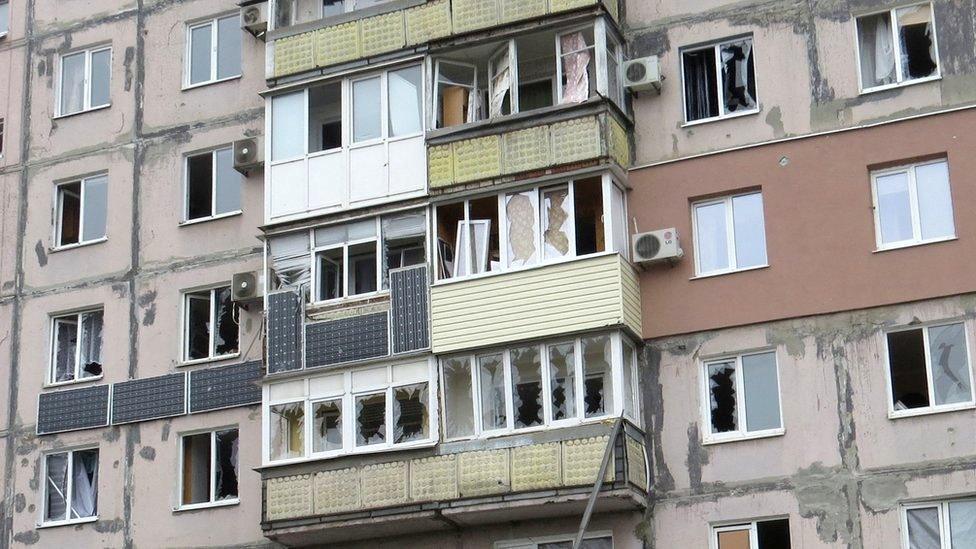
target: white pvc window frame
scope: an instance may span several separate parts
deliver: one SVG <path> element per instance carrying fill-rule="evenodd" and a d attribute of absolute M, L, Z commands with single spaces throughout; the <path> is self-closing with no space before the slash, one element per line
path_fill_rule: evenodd
<path fill-rule="evenodd" d="M 111 84 L 112 64 L 114 60 L 114 53 L 111 45 L 104 45 L 87 49 L 69 52 L 61 55 L 58 61 L 57 94 L 56 92 L 55 118 L 59 118 L 111 107 Z M 67 57 L 83 55 L 85 59 L 82 108 L 76 111 L 62 112 L 62 102 L 64 74 L 64 61 Z M 99 52 L 109 51 L 109 80 L 106 84 L 109 88 L 109 97 L 107 102 L 103 104 L 92 104 L 91 92 L 92 84 L 92 56 Z"/>
<path fill-rule="evenodd" d="M 954 204 L 951 194 L 952 187 L 951 176 L 947 177 L 947 182 L 950 192 L 950 211 L 953 215 L 953 232 L 949 235 L 926 239 L 922 238 L 921 217 L 918 189 L 917 174 L 917 168 L 933 165 L 945 164 L 948 173 L 948 161 L 945 157 L 935 160 L 910 164 L 871 172 L 872 207 L 876 241 L 876 251 L 890 250 L 953 240 L 957 238 L 955 228 Z M 912 227 L 912 235 L 910 239 L 885 243 L 883 237 L 881 223 L 881 208 L 878 192 L 878 178 L 894 175 L 902 173 L 907 175 Z"/>
<path fill-rule="evenodd" d="M 95 522 L 99 518 L 97 505 L 95 514 L 87 517 L 70 518 L 74 484 L 74 453 L 83 451 L 96 450 L 100 469 L 101 454 L 99 446 L 86 446 L 65 450 L 52 451 L 41 454 L 40 458 L 43 462 L 43 485 L 44 489 L 40 491 L 41 502 L 39 506 L 40 514 L 37 527 L 52 527 Z M 67 465 L 66 470 L 66 493 L 64 494 L 66 519 L 61 520 L 47 520 L 48 490 L 52 488 L 49 481 L 48 456 L 66 454 Z M 97 478 L 94 492 L 98 492 Z"/>
<path fill-rule="evenodd" d="M 709 549 L 720 549 L 719 544 L 719 534 L 726 532 L 749 531 L 750 549 L 760 549 L 758 543 L 758 523 L 788 520 L 789 516 L 781 516 L 750 520 L 718 523 L 710 525 L 709 544 Z M 792 539 L 792 525 L 789 531 Z"/>
<path fill-rule="evenodd" d="M 679 49 L 679 61 L 681 80 L 682 108 L 683 127 L 742 117 L 756 114 L 761 111 L 759 76 L 759 70 L 756 66 L 755 49 L 755 37 L 751 34 L 729 38 L 699 46 L 684 48 Z M 752 54 L 755 77 L 754 85 L 756 92 L 754 99 L 756 105 L 754 109 L 743 111 L 727 112 L 725 104 L 723 90 L 724 75 L 722 70 L 723 66 L 721 52 L 722 47 L 735 43 L 749 41 L 752 45 Z M 712 50 L 715 60 L 716 96 L 719 106 L 719 115 L 692 120 L 688 120 L 687 89 L 687 81 L 684 65 L 684 54 Z"/>
<path fill-rule="evenodd" d="M 505 347 L 488 349 L 472 353 L 453 354 L 440 357 L 438 370 L 442 389 L 440 398 L 446 398 L 446 382 L 443 365 L 446 361 L 459 359 L 466 362 L 469 371 L 471 394 L 466 396 L 472 398 L 473 434 L 447 438 L 448 409 L 442 403 L 444 424 L 440 426 L 445 434 L 445 442 L 491 438 L 515 434 L 549 430 L 569 426 L 598 423 L 613 417 L 624 417 L 623 340 L 627 337 L 618 331 L 589 334 L 580 336 L 559 338 L 519 345 L 513 344 Z M 540 354 L 540 369 L 542 389 L 540 394 L 543 404 L 542 425 L 516 428 L 511 356 L 511 349 L 535 347 Z M 611 348 L 610 377 L 612 385 L 612 409 L 605 409 L 603 414 L 587 417 L 585 413 L 585 365 L 583 361 L 582 339 L 609 337 Z M 498 429 L 484 429 L 482 425 L 481 381 L 479 373 L 479 357 L 502 356 L 505 398 L 506 427 Z M 550 351 L 551 346 L 569 343 L 574 344 L 574 418 L 553 420 Z M 635 417 L 625 416 L 636 425 L 640 426 L 639 379 L 639 364 L 635 345 L 631 343 L 633 364 L 632 379 L 629 385 L 635 402 Z"/>
<path fill-rule="evenodd" d="M 974 355 L 973 344 L 973 338 L 970 333 L 973 329 L 973 323 L 963 319 L 932 322 L 911 326 L 904 326 L 883 332 L 883 344 L 888 413 L 890 419 L 928 415 L 976 408 L 976 375 L 974 375 L 973 359 Z M 936 404 L 935 391 L 931 360 L 931 352 L 929 330 L 933 328 L 952 326 L 962 323 L 965 340 L 965 349 L 969 375 L 970 393 L 970 399 L 964 402 L 945 404 L 940 405 Z M 926 377 L 928 392 L 929 406 L 902 410 L 896 410 L 894 400 L 891 369 L 890 350 L 888 342 L 888 335 L 894 333 L 916 331 L 921 330 L 923 337 L 923 350 L 925 359 Z"/>
<path fill-rule="evenodd" d="M 106 198 L 106 217 L 105 221 L 106 227 L 105 234 L 100 237 L 85 240 L 85 223 L 86 195 L 88 184 L 91 180 L 105 178 L 105 184 L 108 185 L 108 173 L 99 173 L 82 178 L 61 182 L 55 185 L 55 213 L 54 234 L 52 240 L 54 250 L 64 250 L 106 241 L 109 209 Z M 63 193 L 67 192 L 66 187 L 73 184 L 79 184 L 78 241 L 73 243 L 62 243 L 62 237 L 64 225 L 64 198 Z"/>
<path fill-rule="evenodd" d="M 5 16 L 4 25 L 0 27 L 0 39 L 6 37 L 9 31 L 10 21 L 10 8 L 8 0 L 0 0 L 0 12 L 5 11 Z"/>
<path fill-rule="evenodd" d="M 942 66 L 939 49 L 938 34 L 935 15 L 935 5 L 931 1 L 898 6 L 894 8 L 861 14 L 855 18 L 854 29 L 854 39 L 857 49 L 855 57 L 857 69 L 858 85 L 861 94 L 872 93 L 905 86 L 940 80 L 942 76 L 941 70 Z M 898 25 L 897 12 L 902 9 L 925 6 L 929 6 L 932 16 L 932 37 L 936 67 L 935 74 L 926 77 L 914 79 L 906 79 L 903 73 L 902 60 L 903 54 Z M 889 26 L 892 33 L 892 45 L 894 49 L 894 56 L 896 76 L 896 82 L 879 86 L 863 87 L 863 81 L 861 59 L 861 51 L 862 45 L 859 31 L 862 20 L 887 13 Z"/>
<path fill-rule="evenodd" d="M 493 549 L 538 549 L 540 545 L 563 543 L 568 543 L 571 545 L 575 540 L 575 534 L 559 535 L 534 537 L 512 540 L 497 541 L 493 545 Z M 583 540 L 598 540 L 609 539 L 611 543 L 611 547 L 614 547 L 612 530 L 602 531 L 588 532 L 584 534 Z"/>
<path fill-rule="evenodd" d="M 774 437 L 785 434 L 785 423 L 783 418 L 781 381 L 779 354 L 775 348 L 766 348 L 735 354 L 727 354 L 708 358 L 700 362 L 700 396 L 702 420 L 707 427 L 703 434 L 703 443 L 710 444 Z M 748 427 L 744 373 L 742 361 L 744 357 L 773 354 L 777 382 L 778 414 L 780 424 L 779 428 L 750 431 Z M 735 366 L 735 394 L 737 427 L 736 431 L 720 432 L 713 432 L 711 417 L 711 396 L 709 380 L 709 366 L 731 362 Z"/>
<path fill-rule="evenodd" d="M 902 504 L 900 508 L 899 518 L 901 535 L 901 549 L 912 549 L 908 525 L 908 513 L 913 510 L 936 509 L 938 513 L 940 540 L 940 549 L 957 549 L 952 542 L 952 534 L 950 518 L 950 505 L 960 503 L 976 503 L 976 498 L 968 497 L 962 498 Z"/>
<path fill-rule="evenodd" d="M 692 225 L 694 239 L 695 267 L 696 278 L 701 278 L 751 270 L 761 269 L 769 267 L 768 252 L 768 242 L 764 239 L 766 262 L 762 264 L 740 267 L 737 264 L 735 237 L 735 221 L 733 203 L 735 198 L 759 195 L 763 200 L 763 219 L 765 232 L 765 201 L 761 190 L 753 190 L 751 191 L 724 196 L 719 198 L 702 200 L 692 203 L 691 209 Z M 726 244 L 726 251 L 728 255 L 728 268 L 703 271 L 701 264 L 701 252 L 700 239 L 702 234 L 698 224 L 697 208 L 710 206 L 717 204 L 724 204 L 725 210 Z"/>
<path fill-rule="evenodd" d="M 102 334 L 104 334 L 104 308 L 92 308 L 74 312 L 50 316 L 50 348 L 46 386 L 57 386 L 91 382 L 102 379 L 104 375 L 104 364 L 103 373 L 96 376 L 81 377 L 83 367 L 81 360 L 83 320 L 86 315 L 102 312 Z M 59 321 L 75 318 L 76 326 L 76 342 L 74 356 L 74 371 L 72 380 L 56 381 L 58 350 L 57 345 L 58 325 Z"/>
<path fill-rule="evenodd" d="M 243 62 L 240 69 L 237 74 L 226 76 L 222 78 L 218 77 L 219 71 L 218 65 L 219 59 L 219 22 L 230 19 L 237 19 L 240 23 L 240 12 L 218 16 L 210 19 L 192 23 L 186 25 L 186 33 L 184 57 L 185 61 L 184 68 L 183 89 L 186 90 L 208 85 L 240 78 L 243 72 Z M 210 79 L 194 83 L 192 82 L 193 42 L 193 30 L 210 26 L 210 39 L 211 43 L 210 54 Z M 243 54 L 243 43 L 237 55 L 242 58 Z M 240 33 L 240 25 L 236 25 L 235 30 Z"/>
<path fill-rule="evenodd" d="M 264 466 L 275 466 L 335 458 L 349 455 L 372 454 L 434 446 L 439 440 L 439 416 L 438 381 L 436 361 L 431 357 L 384 364 L 374 364 L 341 371 L 264 385 L 262 409 L 262 461 Z M 393 413 L 393 401 L 396 389 L 421 384 L 427 384 L 427 438 L 399 443 L 394 442 L 395 429 Z M 298 403 L 304 410 L 303 449 L 301 457 L 271 460 L 271 407 Z M 385 394 L 385 439 L 382 444 L 357 445 L 356 398 L 380 393 Z M 313 452 L 314 404 L 335 400 L 341 400 L 342 448 L 321 452 Z M 385 368 L 385 381 L 364 387 L 354 387 L 353 377 L 357 373 Z M 425 377 L 396 378 L 397 367 L 416 367 L 422 364 L 427 368 Z M 313 384 L 317 379 L 339 379 L 341 389 L 312 392 Z M 300 392 L 280 399 L 271 399 L 272 387 L 289 386 Z"/>
<path fill-rule="evenodd" d="M 353 300 L 367 299 L 389 291 L 382 288 L 384 255 L 381 216 L 370 220 L 375 224 L 374 236 L 349 240 L 344 242 L 320 246 L 315 244 L 315 229 L 311 230 L 310 238 L 311 246 L 311 278 L 313 287 L 312 298 L 312 303 L 317 305 L 338 303 Z M 350 295 L 349 272 L 350 274 L 349 248 L 354 246 L 373 242 L 375 246 L 376 276 L 376 289 L 371 292 Z M 342 291 L 342 296 L 331 299 L 324 299 L 319 275 L 320 265 L 320 255 L 330 251 L 342 249 L 342 271 L 341 275 Z"/>
<path fill-rule="evenodd" d="M 238 431 L 238 444 L 240 444 L 240 428 L 236 425 L 223 428 L 184 432 L 180 434 L 178 446 L 177 503 L 173 511 L 179 511 L 236 505 L 240 503 L 240 478 L 238 474 L 238 493 L 236 497 L 223 500 L 216 500 L 217 480 L 217 432 Z M 209 435 L 210 448 L 209 479 L 209 500 L 205 502 L 189 504 L 183 504 L 185 452 L 185 438 L 199 435 Z M 238 462 L 238 473 L 241 467 Z"/>
<path fill-rule="evenodd" d="M 217 213 L 218 189 L 218 152 L 230 151 L 233 163 L 233 146 L 227 146 L 205 151 L 187 154 L 183 158 L 183 208 L 181 225 L 185 225 L 231 217 L 243 213 L 242 207 L 222 213 Z M 199 156 L 211 155 L 211 198 L 210 215 L 190 218 L 190 171 L 189 164 L 191 159 Z M 240 189 L 243 190 L 243 184 Z"/>
<path fill-rule="evenodd" d="M 233 313 L 238 325 L 238 348 L 236 352 L 216 355 L 217 311 L 217 305 L 216 300 L 218 292 L 226 289 L 231 290 L 230 286 L 225 285 L 209 286 L 193 289 L 183 290 L 181 298 L 181 322 L 182 326 L 180 348 L 181 365 L 188 365 L 226 360 L 239 357 L 241 353 L 242 327 L 240 321 L 240 310 L 232 300 Z M 199 299 L 192 294 L 208 292 L 209 308 L 209 323 L 210 321 L 208 356 L 196 359 L 189 358 L 190 330 L 189 316 L 190 312 L 189 304 L 191 299 Z"/>
<path fill-rule="evenodd" d="M 469 103 L 468 114 L 474 114 L 473 119 L 465 123 L 472 123 L 482 119 L 478 78 L 478 67 L 471 63 L 444 58 L 438 58 L 433 61 L 433 79 L 432 94 L 433 106 L 429 124 L 431 128 L 449 127 L 439 124 L 437 118 L 440 111 L 441 95 L 439 91 L 441 80 L 441 69 L 443 65 L 451 65 L 472 71 L 472 85 L 453 83 L 451 85 L 462 87 L 469 91 Z"/>

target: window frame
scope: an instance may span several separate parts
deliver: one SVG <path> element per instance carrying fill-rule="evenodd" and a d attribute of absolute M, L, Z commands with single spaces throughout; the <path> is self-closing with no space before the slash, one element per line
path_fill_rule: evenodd
<path fill-rule="evenodd" d="M 762 112 L 762 104 L 760 98 L 759 73 L 754 55 L 756 45 L 754 33 L 748 33 L 702 44 L 679 48 L 679 67 L 681 79 L 682 111 L 682 127 L 686 127 L 754 115 Z M 728 113 L 722 97 L 722 85 L 724 78 L 722 73 L 721 52 L 721 47 L 744 40 L 750 40 L 752 44 L 752 49 L 754 73 L 754 85 L 756 92 L 754 99 L 756 107 L 747 111 Z M 715 57 L 717 94 L 719 105 L 719 115 L 688 121 L 687 86 L 684 64 L 684 54 L 700 51 L 712 50 Z"/>
<path fill-rule="evenodd" d="M 219 55 L 218 51 L 219 43 L 219 21 L 235 18 L 240 22 L 240 11 L 226 13 L 209 18 L 185 23 L 185 28 L 184 69 L 182 91 L 242 78 L 243 74 L 243 63 L 242 61 L 240 73 L 222 78 L 218 77 L 219 72 L 218 63 Z M 211 31 L 210 66 L 210 79 L 192 84 L 192 61 L 193 31 L 210 25 Z M 243 62 L 243 41 L 239 53 Z M 239 31 L 240 25 L 235 27 Z"/>
<path fill-rule="evenodd" d="M 181 292 L 181 316 L 180 357 L 179 365 L 184 366 L 221 361 L 241 357 L 241 344 L 243 328 L 240 321 L 240 309 L 235 302 L 231 301 L 237 318 L 238 342 L 238 352 L 219 355 L 215 355 L 217 322 L 215 317 L 216 313 L 216 293 L 225 288 L 232 290 L 231 286 L 225 283 L 183 290 Z M 209 292 L 210 310 L 209 319 L 212 327 L 209 331 L 209 356 L 197 359 L 188 358 L 189 332 L 190 325 L 188 321 L 189 309 L 188 305 L 191 294 L 201 293 L 202 292 Z"/>
<path fill-rule="evenodd" d="M 74 452 L 93 450 L 97 451 L 98 464 L 100 470 L 101 454 L 98 444 L 75 447 L 68 449 L 58 449 L 44 452 L 39 456 L 42 461 L 43 474 L 42 489 L 39 494 L 42 502 L 38 506 L 40 513 L 36 528 L 46 528 L 73 525 L 94 522 L 98 521 L 100 509 L 96 506 L 96 512 L 93 516 L 70 519 L 71 507 L 71 502 L 73 498 L 74 478 L 73 472 L 74 464 Z M 50 455 L 66 454 L 67 458 L 66 479 L 66 492 L 65 497 L 67 518 L 62 520 L 46 520 L 47 513 L 49 481 L 48 459 Z M 94 492 L 98 493 L 97 478 Z"/>
<path fill-rule="evenodd" d="M 240 444 L 240 429 L 238 425 L 231 425 L 223 427 L 182 432 L 179 434 L 177 468 L 177 504 L 172 511 L 186 511 L 200 509 L 239 505 L 240 501 L 240 482 L 238 488 L 238 496 L 225 500 L 215 500 L 216 492 L 217 464 L 217 432 L 232 431 L 238 431 L 238 444 Z M 185 455 L 184 444 L 185 437 L 209 434 L 210 446 L 210 467 L 209 490 L 209 501 L 192 504 L 183 504 L 184 464 Z M 238 473 L 240 470 L 240 451 L 238 456 Z M 240 478 L 238 474 L 238 483 Z"/>
<path fill-rule="evenodd" d="M 709 524 L 709 549 L 719 549 L 719 544 L 718 537 L 719 533 L 745 530 L 750 532 L 750 549 L 758 549 L 758 523 L 785 520 L 789 521 L 790 517 L 786 515 L 766 517 L 734 521 L 722 521 Z M 790 537 L 792 543 L 792 523 L 790 526 Z"/>
<path fill-rule="evenodd" d="M 49 340 L 48 367 L 44 387 L 57 387 L 92 382 L 100 380 L 104 377 L 104 363 L 102 373 L 96 376 L 84 377 L 79 377 L 82 368 L 81 359 L 82 324 L 84 315 L 98 312 L 102 312 L 102 331 L 104 335 L 105 323 L 105 312 L 103 307 L 92 307 L 74 311 L 54 313 L 49 316 Z M 76 336 L 74 377 L 69 381 L 56 381 L 57 359 L 57 320 L 75 317 L 77 323 L 76 330 Z M 102 343 L 104 346 L 104 337 Z"/>
<path fill-rule="evenodd" d="M 870 176 L 873 219 L 876 239 L 876 252 L 898 249 L 950 241 L 957 239 L 956 228 L 955 202 L 952 195 L 952 185 L 948 159 L 942 158 L 933 160 L 907 164 L 880 170 L 871 171 Z M 918 185 L 916 172 L 918 168 L 945 163 L 947 172 L 947 184 L 949 188 L 950 208 L 953 219 L 953 230 L 951 235 L 926 239 L 922 239 L 921 228 L 921 213 L 919 208 L 918 191 Z M 911 239 L 888 243 L 884 243 L 881 225 L 881 211 L 878 192 L 878 178 L 905 173 L 908 179 L 909 203 L 913 235 Z"/>
<path fill-rule="evenodd" d="M 901 87 L 935 81 L 942 79 L 942 69 L 934 2 L 918 2 L 892 8 L 867 12 L 853 17 L 854 22 L 853 26 L 858 85 L 859 95 L 867 94 Z M 932 30 L 936 67 L 935 73 L 927 77 L 905 80 L 903 75 L 901 42 L 898 36 L 897 11 L 901 9 L 924 6 L 930 6 L 932 17 Z M 861 55 L 860 20 L 882 14 L 887 14 L 889 27 L 891 27 L 894 52 L 896 79 L 895 83 L 865 88 L 863 82 Z"/>
<path fill-rule="evenodd" d="M 562 535 L 554 535 L 539 537 L 535 537 L 498 541 L 493 543 L 492 549 L 538 549 L 539 545 L 559 543 L 568 543 L 572 544 L 575 540 L 576 534 L 566 534 Z M 614 541 L 613 532 L 609 530 L 599 530 L 597 531 L 588 531 L 583 535 L 583 540 L 610 538 L 611 543 L 611 547 L 614 547 Z"/>
<path fill-rule="evenodd" d="M 0 0 L 0 6 L 6 6 L 7 14 L 6 24 L 6 28 L 0 28 L 0 39 L 4 38 L 9 34 L 10 26 L 10 9 L 9 0 Z"/>
<path fill-rule="evenodd" d="M 58 59 L 57 89 L 56 94 L 55 119 L 86 113 L 111 107 L 111 100 L 112 64 L 114 60 L 114 52 L 112 44 L 104 44 L 61 54 Z M 85 59 L 82 108 L 80 110 L 66 113 L 62 111 L 64 71 L 64 59 L 76 55 L 84 55 Z M 92 56 L 103 51 L 109 51 L 109 98 L 107 103 L 98 105 L 91 105 L 92 71 Z"/>
<path fill-rule="evenodd" d="M 967 320 L 961 319 L 949 319 L 893 328 L 882 332 L 883 340 L 883 345 L 888 414 L 889 419 L 895 419 L 945 413 L 976 408 L 976 376 L 973 365 L 974 352 L 973 347 L 974 340 L 971 332 L 973 328 L 972 323 Z M 965 341 L 965 348 L 969 374 L 970 390 L 970 400 L 963 402 L 939 405 L 935 403 L 935 399 L 930 350 L 930 342 L 929 329 L 950 326 L 957 324 L 962 324 Z M 923 350 L 925 358 L 926 377 L 928 388 L 929 407 L 909 408 L 903 410 L 896 410 L 892 388 L 892 377 L 888 334 L 913 331 L 921 329 L 923 337 Z"/>
<path fill-rule="evenodd" d="M 775 346 L 738 352 L 706 357 L 699 361 L 699 395 L 702 421 L 706 427 L 702 433 L 702 444 L 706 445 L 784 436 L 786 431 L 783 415 L 783 399 L 779 352 Z M 742 358 L 755 356 L 772 354 L 774 358 L 777 384 L 778 409 L 780 424 L 779 428 L 749 431 L 745 408 L 746 402 L 744 375 Z M 708 370 L 711 365 L 733 362 L 735 366 L 736 398 L 736 415 L 739 427 L 734 431 L 715 433 L 712 429 Z"/>
<path fill-rule="evenodd" d="M 440 428 L 444 434 L 444 442 L 481 440 L 512 435 L 552 430 L 566 427 L 604 422 L 609 419 L 623 416 L 636 425 L 641 426 L 641 407 L 640 398 L 635 399 L 635 417 L 625 416 L 623 398 L 623 342 L 627 337 L 620 330 L 549 339 L 520 344 L 516 343 L 469 352 L 454 353 L 437 357 L 437 370 L 440 392 L 438 396 L 442 411 Z M 511 349 L 533 347 L 540 352 L 542 421 L 540 425 L 519 428 L 515 426 L 515 417 L 511 355 Z M 585 365 L 583 361 L 582 340 L 591 337 L 608 337 L 611 345 L 610 377 L 612 385 L 612 409 L 605 410 L 603 414 L 587 417 L 585 413 Z M 446 382 L 443 365 L 446 360 L 459 359 L 466 361 L 471 379 L 470 384 L 473 424 L 472 435 L 449 437 L 447 428 L 448 412 L 446 405 Z M 483 429 L 481 424 L 482 412 L 481 398 L 482 390 L 478 367 L 480 358 L 498 355 L 502 356 L 505 395 L 506 427 L 497 429 Z M 565 419 L 553 420 L 552 401 L 551 370 L 549 351 L 550 346 L 574 343 L 574 417 Z M 630 387 L 635 396 L 639 395 L 639 366 L 637 345 L 630 341 L 633 348 L 632 360 L 634 365 Z"/>
<path fill-rule="evenodd" d="M 283 466 L 298 463 L 330 459 L 351 455 L 374 454 L 428 447 L 436 445 L 440 439 L 440 429 L 437 365 L 433 357 L 416 357 L 411 360 L 373 364 L 337 371 L 328 371 L 307 377 L 263 385 L 262 418 L 262 466 Z M 393 401 L 396 389 L 420 384 L 427 384 L 428 437 L 424 439 L 398 443 L 394 442 Z M 288 404 L 301 404 L 304 415 L 302 455 L 300 457 L 271 460 L 271 407 Z M 356 405 L 356 398 L 382 393 L 385 397 L 385 439 L 383 443 L 368 445 L 357 445 Z M 317 402 L 341 400 L 342 448 L 320 452 L 313 452 L 314 406 Z M 360 372 L 385 368 L 385 381 L 363 387 L 353 387 L 353 375 Z M 426 376 L 422 380 L 417 377 L 394 380 L 394 370 L 399 366 L 417 366 L 421 364 L 426 365 Z M 342 390 L 323 391 L 312 394 L 312 380 L 341 377 Z M 303 386 L 303 396 L 288 396 L 277 399 L 271 399 L 271 387 L 286 385 Z"/>
<path fill-rule="evenodd" d="M 767 268 L 770 266 L 767 234 L 766 219 L 766 203 L 762 188 L 695 201 L 691 205 L 691 221 L 693 237 L 695 272 L 693 279 L 704 278 Z M 735 241 L 735 221 L 733 203 L 735 198 L 750 196 L 759 194 L 762 201 L 763 210 L 764 254 L 767 260 L 763 264 L 739 268 L 737 263 Z M 713 205 L 724 202 L 725 208 L 726 248 L 728 256 L 728 268 L 705 272 L 701 269 L 701 247 L 698 242 L 701 234 L 698 224 L 697 208 Z"/>
<path fill-rule="evenodd" d="M 179 224 L 183 226 L 212 221 L 243 214 L 243 203 L 238 209 L 216 214 L 218 190 L 218 152 L 230 151 L 233 164 L 233 144 L 200 151 L 184 154 L 182 158 L 183 166 L 183 197 L 182 218 Z M 190 199 L 190 174 L 189 163 L 191 158 L 207 155 L 211 155 L 211 200 L 210 215 L 189 219 Z M 243 195 L 244 179 L 241 175 L 240 191 Z"/>
<path fill-rule="evenodd" d="M 913 510 L 937 508 L 940 528 L 940 548 L 945 549 L 952 549 L 952 535 L 950 519 L 950 505 L 957 503 L 976 503 L 976 497 L 969 496 L 957 498 L 914 502 L 901 504 L 899 515 L 900 539 L 902 549 L 911 549 L 911 541 L 909 537 L 908 520 L 908 512 Z"/>
<path fill-rule="evenodd" d="M 95 244 L 107 241 L 108 223 L 109 219 L 108 194 L 106 200 L 105 235 L 89 240 L 84 240 L 86 198 L 85 197 L 87 185 L 90 180 L 101 178 L 105 178 L 105 183 L 107 187 L 109 182 L 108 172 L 102 172 L 73 179 L 56 182 L 54 196 L 54 222 L 51 251 L 61 251 Z M 61 243 L 63 223 L 63 205 L 62 188 L 75 183 L 79 184 L 79 199 L 78 242 L 65 244 Z"/>
<path fill-rule="evenodd" d="M 360 300 L 364 300 L 388 293 L 389 289 L 383 289 L 383 260 L 384 254 L 382 228 L 382 216 L 357 221 L 353 220 L 337 226 L 347 226 L 365 221 L 373 221 L 375 229 L 374 236 L 320 246 L 315 244 L 315 228 L 311 229 L 310 234 L 311 282 L 312 286 L 310 294 L 311 305 L 327 305 Z M 349 247 L 371 242 L 375 243 L 376 269 L 376 291 L 353 295 L 349 295 Z M 337 298 L 327 299 L 321 299 L 322 292 L 319 277 L 319 255 L 336 249 L 341 249 L 343 261 L 342 270 L 342 285 L 343 295 Z M 329 226 L 317 227 L 324 228 Z"/>

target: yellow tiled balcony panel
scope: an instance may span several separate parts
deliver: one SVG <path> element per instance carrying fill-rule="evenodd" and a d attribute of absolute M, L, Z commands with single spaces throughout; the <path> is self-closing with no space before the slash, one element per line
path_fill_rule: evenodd
<path fill-rule="evenodd" d="M 431 291 L 432 349 L 437 354 L 617 326 L 627 328 L 635 335 L 641 333 L 641 312 L 637 273 L 633 266 L 617 253 L 597 256 L 495 275 L 435 285 Z"/>
<path fill-rule="evenodd" d="M 456 185 L 509 177 L 554 168 L 609 160 L 624 168 L 629 167 L 631 160 L 627 131 L 617 118 L 607 112 L 502 132 L 492 135 L 458 139 L 452 142 L 428 146 L 428 168 L 429 186 L 432 191 L 448 189 Z"/>
<path fill-rule="evenodd" d="M 647 492 L 647 460 L 642 431 L 625 421 L 617 431 L 613 419 L 604 423 L 547 433 L 538 433 L 493 441 L 492 445 L 478 440 L 464 442 L 462 447 L 442 447 L 444 453 L 377 463 L 362 462 L 336 469 L 320 466 L 293 474 L 291 470 L 266 472 L 264 482 L 265 493 L 264 528 L 273 532 L 302 525 L 314 528 L 329 528 L 350 519 L 356 521 L 360 530 L 353 538 L 370 537 L 367 515 L 376 511 L 386 520 L 401 514 L 403 520 L 416 519 L 411 514 L 421 505 L 426 509 L 441 508 L 460 515 L 484 511 L 486 505 L 503 505 L 514 498 L 524 502 L 537 491 L 547 504 L 553 503 L 553 492 L 579 504 L 585 501 L 596 484 L 604 457 L 610 451 L 601 489 L 602 498 L 625 498 L 628 505 L 638 508 L 645 504 Z"/>
<path fill-rule="evenodd" d="M 602 4 L 613 19 L 618 19 L 619 11 L 617 0 L 432 0 L 412 7 L 397 9 L 394 5 L 388 12 L 325 26 L 297 34 L 291 33 L 273 39 L 274 57 L 272 76 L 276 78 L 423 45 L 439 39 Z"/>

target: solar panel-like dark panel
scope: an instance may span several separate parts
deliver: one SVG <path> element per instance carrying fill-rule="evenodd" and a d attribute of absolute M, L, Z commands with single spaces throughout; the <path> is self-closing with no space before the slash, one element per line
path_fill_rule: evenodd
<path fill-rule="evenodd" d="M 47 434 L 106 426 L 108 422 L 108 416 L 109 384 L 84 388 L 43 393 L 39 395 L 38 407 L 37 434 Z"/>
<path fill-rule="evenodd" d="M 128 423 L 181 415 L 186 412 L 185 397 L 186 376 L 183 372 L 150 378 L 140 379 L 114 384 L 112 396 L 112 424 Z"/>
<path fill-rule="evenodd" d="M 388 330 L 388 314 L 384 312 L 315 323 L 306 325 L 305 344 L 306 367 L 326 366 L 389 355 Z"/>
<path fill-rule="evenodd" d="M 393 344 L 393 353 L 397 354 L 426 349 L 430 347 L 428 314 L 429 308 L 429 290 L 427 270 L 426 266 L 419 266 L 390 272 L 392 342 Z"/>
<path fill-rule="evenodd" d="M 268 374 L 297 370 L 302 368 L 301 353 L 301 337 L 302 316 L 301 297 L 298 292 L 287 291 L 268 294 L 268 308 L 267 312 L 268 326 L 268 351 Z"/>
<path fill-rule="evenodd" d="M 192 371 L 190 375 L 190 393 L 189 412 L 194 413 L 259 403 L 262 399 L 262 392 L 259 383 L 262 376 L 262 363 L 257 361 Z"/>

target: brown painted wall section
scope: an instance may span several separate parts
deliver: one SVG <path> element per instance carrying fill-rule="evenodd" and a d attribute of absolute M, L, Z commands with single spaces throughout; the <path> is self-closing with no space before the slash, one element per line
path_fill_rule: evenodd
<path fill-rule="evenodd" d="M 797 140 L 672 163 L 631 172 L 630 210 L 640 231 L 676 226 L 686 256 L 674 265 L 652 265 L 640 275 L 645 338 L 650 338 L 800 316 L 847 310 L 976 291 L 976 214 L 976 110 L 967 110 L 870 128 Z M 957 240 L 875 253 L 876 245 L 870 178 L 871 169 L 942 155 L 948 159 Z M 769 268 L 694 280 L 694 243 L 691 228 L 690 204 L 698 199 L 761 186 L 763 191 Z"/>

